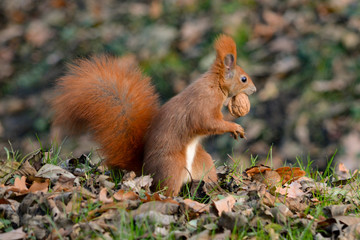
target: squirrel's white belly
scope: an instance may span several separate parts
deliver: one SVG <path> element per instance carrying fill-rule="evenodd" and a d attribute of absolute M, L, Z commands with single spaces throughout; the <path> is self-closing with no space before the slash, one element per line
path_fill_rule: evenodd
<path fill-rule="evenodd" d="M 187 172 L 185 177 L 184 182 L 185 183 L 191 180 L 190 174 L 188 174 L 192 172 L 192 166 L 196 152 L 197 146 L 201 139 L 201 137 L 200 136 L 195 138 L 187 145 L 186 150 L 186 165 L 187 171 L 185 170 Z"/>

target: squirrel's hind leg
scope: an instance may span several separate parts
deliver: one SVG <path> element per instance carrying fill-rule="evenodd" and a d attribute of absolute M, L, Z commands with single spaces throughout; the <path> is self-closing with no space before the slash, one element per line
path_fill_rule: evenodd
<path fill-rule="evenodd" d="M 192 166 L 191 177 L 195 180 L 202 180 L 206 182 L 217 182 L 217 178 L 216 169 L 215 165 L 214 165 L 212 157 L 206 152 L 200 144 L 197 147 L 197 149 L 196 153 Z"/>

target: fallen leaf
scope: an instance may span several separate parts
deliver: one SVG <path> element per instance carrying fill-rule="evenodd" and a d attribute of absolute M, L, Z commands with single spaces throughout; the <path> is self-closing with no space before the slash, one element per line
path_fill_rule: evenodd
<path fill-rule="evenodd" d="M 113 198 L 108 198 L 107 195 L 107 190 L 106 188 L 102 188 L 100 191 L 99 196 L 99 201 L 103 202 L 104 203 L 111 203 L 113 202 Z"/>
<path fill-rule="evenodd" d="M 270 207 L 274 207 L 277 203 L 282 203 L 286 205 L 291 211 L 296 213 L 301 212 L 303 212 L 309 205 L 306 203 L 304 201 L 303 203 L 301 198 L 289 198 L 281 195 L 274 197 L 271 193 L 267 192 L 265 192 L 262 199 L 262 203 Z"/>
<path fill-rule="evenodd" d="M 288 167 L 282 167 L 275 170 L 280 176 L 282 180 L 282 184 L 284 184 L 288 182 L 292 182 L 293 181 L 300 178 L 301 177 L 305 176 L 306 172 L 297 167 L 292 168 Z"/>
<path fill-rule="evenodd" d="M 65 214 L 61 211 L 60 211 L 55 202 L 53 199 L 48 199 L 48 202 L 50 206 L 51 210 L 52 216 L 56 222 L 60 217 L 65 218 Z"/>
<path fill-rule="evenodd" d="M 276 185 L 281 182 L 281 178 L 279 174 L 275 171 L 271 170 L 268 170 L 261 173 L 255 174 L 252 177 L 252 179 L 265 184 L 266 186 L 270 187 Z"/>
<path fill-rule="evenodd" d="M 26 234 L 23 230 L 23 227 L 20 227 L 20 228 L 13 230 L 9 232 L 4 233 L 0 233 L 0 239 L 13 240 L 24 239 L 26 238 Z"/>
<path fill-rule="evenodd" d="M 175 217 L 171 215 L 168 215 L 162 214 L 156 211 L 151 210 L 134 216 L 134 220 L 136 221 L 140 221 L 141 222 L 146 220 L 148 224 L 153 224 L 155 225 L 160 224 L 166 226 L 170 225 L 171 223 L 175 223 Z"/>
<path fill-rule="evenodd" d="M 29 192 L 29 190 L 26 185 L 26 178 L 27 177 L 23 176 L 20 178 L 15 178 L 14 185 L 6 190 L 8 191 L 12 191 L 19 194 L 25 194 Z"/>
<path fill-rule="evenodd" d="M 334 216 L 336 217 L 332 217 L 336 220 L 341 222 L 342 223 L 343 223 L 348 226 L 358 224 L 360 223 L 360 217 L 350 216 Z"/>
<path fill-rule="evenodd" d="M 340 172 L 344 174 L 349 174 L 349 170 L 347 169 L 343 163 L 339 163 L 338 168 L 338 172 Z"/>
<path fill-rule="evenodd" d="M 95 199 L 96 197 L 96 195 L 85 188 L 80 186 L 79 186 L 75 188 L 74 187 L 74 192 L 76 192 L 80 194 L 82 194 L 80 195 L 84 198 L 91 198 Z"/>
<path fill-rule="evenodd" d="M 35 168 L 31 165 L 29 161 L 25 161 L 21 166 L 19 170 L 17 170 L 14 174 L 26 176 L 35 176 L 37 172 Z"/>
<path fill-rule="evenodd" d="M 185 199 L 183 202 L 183 203 L 185 206 L 185 210 L 189 210 L 194 212 L 195 213 L 209 212 L 209 205 L 201 203 L 198 202 L 190 199 Z"/>
<path fill-rule="evenodd" d="M 236 202 L 235 198 L 233 196 L 229 195 L 225 198 L 221 199 L 217 201 L 214 201 L 213 203 L 218 212 L 219 217 L 224 212 L 231 212 L 231 211 L 233 207 Z"/>
<path fill-rule="evenodd" d="M 348 226 L 343 232 L 343 236 L 339 237 L 339 240 L 359 239 L 360 233 L 360 223 L 359 223 Z"/>
<path fill-rule="evenodd" d="M 88 215 L 86 219 L 89 221 L 99 215 L 105 212 L 106 212 L 111 209 L 116 209 L 114 210 L 123 209 L 127 209 L 129 205 L 129 203 L 125 201 L 123 202 L 114 202 L 105 204 L 101 206 L 101 207 L 88 212 Z"/>
<path fill-rule="evenodd" d="M 16 171 L 20 166 L 20 163 L 15 161 L 6 161 L 4 165 L 2 162 L 2 167 L 0 169 L 0 183 L 5 184 L 7 180 L 13 176 L 12 173 Z"/>
<path fill-rule="evenodd" d="M 150 202 L 144 203 L 134 210 L 132 212 L 133 215 L 137 215 L 145 212 L 152 211 L 156 211 L 166 215 L 172 215 L 177 213 L 179 209 L 179 205 L 177 204 L 170 203 L 158 201 L 154 201 Z"/>
<path fill-rule="evenodd" d="M 275 192 L 279 193 L 290 198 L 295 198 L 304 196 L 306 193 L 302 190 L 302 186 L 299 182 L 295 181 L 291 183 L 290 184 L 283 187 L 278 187 Z"/>
<path fill-rule="evenodd" d="M 40 168 L 41 168 L 43 163 L 43 159 L 44 155 L 42 151 L 39 151 L 35 153 L 26 159 L 25 161 L 29 162 L 30 165 L 34 167 L 37 172 Z"/>
<path fill-rule="evenodd" d="M 158 193 L 155 193 L 151 195 L 146 192 L 145 193 L 146 199 L 142 199 L 142 201 L 143 203 L 151 201 L 162 201 L 162 199 Z"/>
<path fill-rule="evenodd" d="M 232 230 L 235 229 L 240 229 L 246 226 L 248 226 L 249 222 L 247 218 L 240 212 L 224 212 L 219 219 L 218 223 L 219 225 L 220 226 L 226 229 Z"/>
<path fill-rule="evenodd" d="M 138 194 L 135 193 L 131 191 L 125 192 L 125 191 L 121 189 L 122 190 L 120 190 L 113 195 L 114 198 L 119 201 L 128 200 L 135 200 L 139 199 L 139 198 Z"/>
<path fill-rule="evenodd" d="M 287 223 L 289 218 L 293 216 L 293 214 L 290 210 L 285 204 L 281 203 L 277 203 L 274 207 L 270 209 L 271 214 L 273 215 L 276 222 L 283 225 Z"/>
<path fill-rule="evenodd" d="M 324 207 L 323 211 L 325 215 L 331 218 L 332 217 L 340 216 L 344 216 L 347 212 L 354 208 L 354 205 L 350 204 L 346 204 L 344 205 L 332 205 Z"/>
<path fill-rule="evenodd" d="M 255 166 L 245 169 L 245 173 L 250 177 L 251 177 L 256 174 L 262 173 L 266 171 L 271 171 L 272 169 L 270 167 L 262 165 L 258 166 Z"/>
<path fill-rule="evenodd" d="M 46 179 L 46 180 L 47 181 L 43 182 L 34 181 L 32 185 L 30 186 L 29 191 L 30 192 L 32 193 L 41 192 L 45 193 L 49 191 L 48 190 L 50 179 Z"/>
<path fill-rule="evenodd" d="M 73 174 L 58 166 L 50 164 L 47 164 L 41 167 L 36 175 L 38 177 L 48 178 L 52 181 L 51 182 L 55 183 L 61 175 L 65 175 L 63 176 L 70 178 L 75 178 L 75 176 Z"/>
<path fill-rule="evenodd" d="M 115 187 L 115 183 L 114 183 L 108 180 L 111 179 L 110 176 L 105 175 L 101 175 L 99 176 L 98 176 L 96 180 L 98 180 L 95 182 L 98 182 L 100 186 L 101 187 L 102 187 L 106 188 L 111 189 Z"/>
<path fill-rule="evenodd" d="M 55 192 L 70 191 L 74 188 L 74 184 L 75 178 L 70 178 L 63 175 L 61 175 L 56 182 L 54 187 L 53 188 L 53 189 Z"/>
<path fill-rule="evenodd" d="M 123 182 L 123 186 L 125 187 L 125 190 L 131 190 L 135 192 L 140 192 L 141 189 L 145 189 L 148 193 L 150 191 L 150 187 L 152 183 L 153 179 L 148 175 L 143 176 L 137 177 L 136 178 L 132 180 L 128 180 Z"/>

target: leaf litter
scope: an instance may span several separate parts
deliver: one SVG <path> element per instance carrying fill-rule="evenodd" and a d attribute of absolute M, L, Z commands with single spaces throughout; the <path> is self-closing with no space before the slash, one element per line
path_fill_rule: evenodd
<path fill-rule="evenodd" d="M 121 172 L 119 177 L 99 166 L 93 165 L 88 158 L 83 156 L 78 159 L 70 159 L 60 166 L 45 163 L 46 154 L 36 154 L 17 166 L 13 171 L 3 175 L 1 179 L 5 183 L 0 186 L 0 239 L 63 239 L 96 238 L 100 236 L 106 239 L 131 237 L 136 239 L 149 238 L 194 239 L 251 239 L 260 232 L 269 239 L 286 238 L 292 234 L 290 228 L 298 228 L 302 236 L 307 236 L 311 239 L 358 239 L 360 233 L 359 200 L 359 179 L 356 172 L 350 173 L 342 163 L 336 169 L 333 178 L 315 179 L 305 176 L 306 172 L 299 168 L 286 166 L 276 169 L 263 165 L 253 166 L 241 172 L 225 165 L 218 169 L 219 183 L 192 182 L 188 188 L 184 187 L 182 195 L 172 198 L 164 196 L 161 191 L 153 193 L 149 190 L 152 183 L 151 176 L 137 176 L 132 172 Z M 79 174 L 76 165 L 81 162 L 87 164 L 89 170 Z M 8 162 L 6 166 L 15 166 Z"/>

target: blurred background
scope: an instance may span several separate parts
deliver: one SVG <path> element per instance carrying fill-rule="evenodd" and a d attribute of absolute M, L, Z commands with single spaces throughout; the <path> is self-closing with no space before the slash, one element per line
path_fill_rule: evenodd
<path fill-rule="evenodd" d="M 296 157 L 303 160 L 312 159 L 314 167 L 323 168 L 336 151 L 335 161 L 344 162 L 346 167 L 354 169 L 359 167 L 360 153 L 360 2 L 356 0 L 335 0 L 323 1 L 301 0 L 255 0 L 233 1 L 209 0 L 168 0 L 124 1 L 106 0 L 102 1 L 32 0 L 2 0 L 0 7 L 0 156 L 6 157 L 5 147 L 10 149 L 9 140 L 14 150 L 18 150 L 24 155 L 42 146 L 45 150 L 51 146 L 50 136 L 52 112 L 49 105 L 55 80 L 65 72 L 67 63 L 74 59 L 104 53 L 115 55 L 134 54 L 144 72 L 151 77 L 161 95 L 163 102 L 178 93 L 207 70 L 216 56 L 211 44 L 219 33 L 227 33 L 235 39 L 238 49 L 238 63 L 252 78 L 258 90 L 251 98 L 251 113 L 237 121 L 246 129 L 247 140 L 235 141 L 227 134 L 205 140 L 206 147 L 217 160 L 226 161 L 229 155 L 249 165 L 251 154 L 263 162 L 271 151 L 274 166 L 296 162 Z M 86 136 L 75 139 L 69 138 L 62 147 L 63 154 L 72 153 L 76 156 L 97 148 Z"/>

